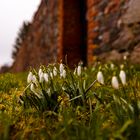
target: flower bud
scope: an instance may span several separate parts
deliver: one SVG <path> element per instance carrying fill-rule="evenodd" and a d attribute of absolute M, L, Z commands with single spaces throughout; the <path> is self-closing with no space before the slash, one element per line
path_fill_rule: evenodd
<path fill-rule="evenodd" d="M 116 76 L 113 76 L 112 79 L 112 87 L 115 89 L 119 89 L 119 84 L 118 80 Z"/>
<path fill-rule="evenodd" d="M 53 80 L 53 74 L 54 73 L 50 72 L 50 76 Z"/>
<path fill-rule="evenodd" d="M 40 77 L 40 76 L 43 72 L 41 68 L 40 68 L 38 73 L 39 77 Z"/>
<path fill-rule="evenodd" d="M 40 73 L 39 77 L 39 81 L 41 84 L 44 80 L 44 73 L 42 73 L 44 72 Z"/>
<path fill-rule="evenodd" d="M 30 89 L 32 92 L 36 92 L 35 87 L 33 83 L 31 83 Z"/>
<path fill-rule="evenodd" d="M 99 71 L 97 74 L 97 81 L 102 84 L 104 84 L 104 79 L 102 71 Z"/>
<path fill-rule="evenodd" d="M 113 63 L 111 63 L 110 66 L 111 69 L 113 70 L 115 67 Z"/>
<path fill-rule="evenodd" d="M 126 74 L 124 70 L 121 70 L 119 76 L 121 81 L 123 85 L 126 85 Z"/>
<path fill-rule="evenodd" d="M 62 75 L 63 78 L 66 78 L 66 70 L 64 68 Z"/>
<path fill-rule="evenodd" d="M 57 76 L 57 71 L 56 67 L 54 67 L 53 72 L 54 76 Z"/>
<path fill-rule="evenodd" d="M 77 75 L 80 76 L 82 71 L 82 67 L 79 65 L 77 69 Z"/>
<path fill-rule="evenodd" d="M 31 83 L 32 81 L 33 76 L 32 72 L 29 72 L 27 79 L 27 83 Z"/>
<path fill-rule="evenodd" d="M 63 73 L 64 67 L 62 63 L 61 63 L 59 68 L 60 72 L 60 75 Z"/>
<path fill-rule="evenodd" d="M 37 87 L 38 82 L 36 76 L 34 74 L 32 77 L 32 82 L 36 84 Z"/>
<path fill-rule="evenodd" d="M 44 78 L 45 82 L 49 82 L 49 75 L 46 73 L 44 73 Z"/>

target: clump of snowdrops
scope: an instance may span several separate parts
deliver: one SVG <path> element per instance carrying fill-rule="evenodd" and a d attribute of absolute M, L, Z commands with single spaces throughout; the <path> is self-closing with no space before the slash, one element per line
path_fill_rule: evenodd
<path fill-rule="evenodd" d="M 89 69 L 85 67 L 84 68 L 81 62 L 74 70 L 70 70 L 68 66 L 62 63 L 58 64 L 54 64 L 46 66 L 42 66 L 37 70 L 31 69 L 27 77 L 27 82 L 28 84 L 24 91 L 22 96 L 20 97 L 20 101 L 24 106 L 26 108 L 32 107 L 41 112 L 50 110 L 56 112 L 64 108 L 69 107 L 76 107 L 80 106 L 86 108 L 91 108 L 90 112 L 94 108 L 94 104 L 95 100 L 101 104 L 105 106 L 109 101 L 111 99 L 116 101 L 120 100 L 125 102 L 125 98 L 133 95 L 126 95 L 126 91 L 127 93 L 130 82 L 130 80 L 133 75 L 128 72 L 131 72 L 127 69 L 125 64 L 119 66 L 112 63 L 101 65 L 99 64 Z M 114 92 L 112 93 L 108 93 L 109 91 Z M 120 98 L 122 94 L 122 99 Z M 129 108 L 132 109 L 132 107 Z"/>

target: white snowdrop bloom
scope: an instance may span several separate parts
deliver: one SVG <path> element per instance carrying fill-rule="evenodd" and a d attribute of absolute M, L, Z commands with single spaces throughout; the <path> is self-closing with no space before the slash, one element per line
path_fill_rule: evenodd
<path fill-rule="evenodd" d="M 32 78 L 32 82 L 36 83 L 37 80 L 35 75 L 33 75 Z"/>
<path fill-rule="evenodd" d="M 82 67 L 79 65 L 77 69 L 77 75 L 80 76 L 82 71 Z"/>
<path fill-rule="evenodd" d="M 115 89 L 119 89 L 119 84 L 118 80 L 116 76 L 113 76 L 112 79 L 111 84 L 112 82 L 112 87 Z"/>
<path fill-rule="evenodd" d="M 54 73 L 50 72 L 50 76 L 53 80 L 53 74 Z"/>
<path fill-rule="evenodd" d="M 39 78 L 40 76 L 43 72 L 41 68 L 40 68 L 38 72 Z"/>
<path fill-rule="evenodd" d="M 62 75 L 63 78 L 66 78 L 66 70 L 64 68 Z"/>
<path fill-rule="evenodd" d="M 44 72 L 40 73 L 39 77 L 39 81 L 41 84 L 44 80 L 44 73 L 42 73 Z"/>
<path fill-rule="evenodd" d="M 127 55 L 124 55 L 123 58 L 125 60 L 127 60 Z"/>
<path fill-rule="evenodd" d="M 65 91 L 67 89 L 63 86 L 62 85 L 62 90 Z"/>
<path fill-rule="evenodd" d="M 124 70 L 121 70 L 119 76 L 123 85 L 126 85 L 126 74 Z"/>
<path fill-rule="evenodd" d="M 49 77 L 48 73 L 44 73 L 44 78 L 45 82 L 49 82 Z"/>
<path fill-rule="evenodd" d="M 36 84 L 36 87 L 38 82 L 36 76 L 34 74 L 32 77 L 32 82 Z"/>
<path fill-rule="evenodd" d="M 97 81 L 102 84 L 104 84 L 104 79 L 102 71 L 99 71 L 97 74 Z"/>
<path fill-rule="evenodd" d="M 36 92 L 35 87 L 33 83 L 31 83 L 30 88 L 30 89 L 32 92 Z"/>
<path fill-rule="evenodd" d="M 54 67 L 53 72 L 54 76 L 57 76 L 57 71 L 56 67 Z"/>
<path fill-rule="evenodd" d="M 59 68 L 60 72 L 60 77 L 62 77 L 62 75 L 64 68 L 63 64 L 61 63 Z"/>
<path fill-rule="evenodd" d="M 115 64 L 111 63 L 110 66 L 112 70 L 113 70 L 115 66 L 113 65 Z"/>
<path fill-rule="evenodd" d="M 27 83 L 31 83 L 32 81 L 33 76 L 32 72 L 29 72 L 28 76 L 27 77 Z"/>
<path fill-rule="evenodd" d="M 47 90 L 48 95 L 51 96 L 51 89 L 49 87 Z"/>

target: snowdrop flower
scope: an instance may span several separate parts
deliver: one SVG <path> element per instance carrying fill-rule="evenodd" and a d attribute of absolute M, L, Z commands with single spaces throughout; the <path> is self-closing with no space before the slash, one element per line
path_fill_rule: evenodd
<path fill-rule="evenodd" d="M 115 89 L 119 89 L 119 84 L 118 80 L 116 76 L 113 76 L 112 79 L 111 83 L 112 81 L 112 87 Z"/>
<path fill-rule="evenodd" d="M 51 89 L 49 88 L 48 87 L 47 92 L 50 98 L 51 94 Z"/>
<path fill-rule="evenodd" d="M 77 75 L 80 76 L 82 71 L 82 67 L 79 65 L 77 69 Z"/>
<path fill-rule="evenodd" d="M 102 84 L 104 84 L 104 79 L 102 71 L 99 71 L 97 74 L 97 81 Z"/>
<path fill-rule="evenodd" d="M 66 78 L 66 70 L 63 70 L 62 77 L 65 78 Z"/>
<path fill-rule="evenodd" d="M 115 66 L 113 65 L 115 64 L 111 63 L 110 66 L 112 70 L 113 70 Z"/>
<path fill-rule="evenodd" d="M 123 85 L 126 85 L 126 74 L 124 70 L 121 70 L 119 76 Z"/>
<path fill-rule="evenodd" d="M 42 73 L 44 72 L 40 73 L 39 77 L 39 81 L 41 84 L 44 80 L 44 73 Z"/>
<path fill-rule="evenodd" d="M 36 83 L 37 81 L 36 76 L 34 74 L 32 77 L 32 82 Z"/>
<path fill-rule="evenodd" d="M 48 73 L 44 73 L 44 78 L 45 82 L 49 82 L 49 77 Z"/>
<path fill-rule="evenodd" d="M 54 67 L 53 72 L 54 76 L 57 76 L 57 71 L 56 67 Z"/>
<path fill-rule="evenodd" d="M 127 55 L 124 55 L 123 58 L 125 60 L 127 60 Z"/>
<path fill-rule="evenodd" d="M 67 89 L 63 86 L 62 85 L 62 90 L 65 91 Z"/>
<path fill-rule="evenodd" d="M 35 75 L 33 75 L 32 78 L 32 82 L 36 84 L 37 87 L 38 83 L 37 79 Z"/>
<path fill-rule="evenodd" d="M 32 72 L 29 72 L 27 79 L 27 83 L 31 83 L 32 81 L 33 76 Z"/>
<path fill-rule="evenodd" d="M 32 83 L 30 86 L 30 90 L 35 93 L 36 92 L 34 84 Z"/>
<path fill-rule="evenodd" d="M 43 72 L 41 68 L 40 68 L 38 73 L 39 77 L 41 76 Z"/>
<path fill-rule="evenodd" d="M 61 63 L 59 68 L 60 70 L 60 75 L 63 73 L 64 67 L 62 63 Z"/>
<path fill-rule="evenodd" d="M 50 72 L 50 76 L 53 80 L 53 74 L 54 73 Z"/>

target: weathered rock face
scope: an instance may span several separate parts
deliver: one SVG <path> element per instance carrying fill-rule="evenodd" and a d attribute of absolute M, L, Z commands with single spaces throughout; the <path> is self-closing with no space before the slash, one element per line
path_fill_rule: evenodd
<path fill-rule="evenodd" d="M 35 67 L 39 67 L 40 65 L 41 64 L 46 65 L 50 63 L 62 60 L 65 61 L 66 55 L 67 57 L 67 62 L 70 67 L 74 67 L 80 60 L 83 60 L 85 64 L 86 62 L 86 52 L 87 48 L 86 41 L 86 35 L 87 29 L 86 20 L 85 15 L 86 17 L 86 0 L 51 0 L 48 1 L 47 6 L 45 0 L 42 0 L 37 12 L 36 13 L 32 22 L 29 30 L 26 37 L 21 46 L 18 53 L 12 68 L 12 71 L 16 72 L 21 71 L 27 70 L 30 66 Z"/>
<path fill-rule="evenodd" d="M 129 55 L 131 63 L 140 63 L 140 59 L 138 59 L 140 55 L 139 51 L 140 43 L 140 7 L 140 1 L 138 0 L 124 0 L 122 1 L 118 0 L 114 1 L 106 0 L 102 0 L 96 6 L 96 8 L 97 6 L 99 11 L 95 18 L 98 22 L 97 30 L 94 31 L 98 34 L 97 35 L 93 40 L 94 44 L 97 46 L 93 51 L 93 55 L 99 57 L 97 58 L 103 61 L 114 60 L 120 61 L 122 60 L 124 55 Z"/>
<path fill-rule="evenodd" d="M 140 22 L 140 0 L 132 0 L 130 1 L 126 4 L 127 8 L 126 12 L 122 17 L 123 23 L 127 24 L 131 24 Z"/>
<path fill-rule="evenodd" d="M 27 70 L 29 66 L 38 67 L 42 64 L 46 65 L 49 63 L 64 60 L 67 54 L 68 65 L 72 67 L 76 64 L 81 60 L 86 64 L 86 63 L 90 64 L 94 62 L 96 58 L 97 58 L 103 61 L 114 60 L 121 61 L 124 55 L 130 55 L 130 60 L 134 63 L 140 63 L 140 59 L 138 59 L 140 55 L 140 4 L 140 0 L 53 0 L 49 0 L 46 6 L 46 0 L 42 0 L 37 12 L 35 14 L 26 36 L 19 50 L 14 63 L 11 70 L 15 72 Z"/>
<path fill-rule="evenodd" d="M 58 42 L 60 34 L 59 31 L 59 26 L 60 26 L 58 21 L 59 17 L 59 11 L 58 0 L 53 0 L 53 2 L 51 1 L 48 2 L 49 6 L 47 8 L 46 1 L 44 0 L 42 0 L 37 12 L 35 14 L 32 22 L 29 28 L 29 30 L 26 37 L 23 42 L 18 53 L 15 61 L 12 68 L 12 72 L 13 70 L 14 72 L 27 70 L 29 66 L 37 67 L 41 64 L 47 65 L 49 63 L 54 62 L 57 60 L 59 48 L 58 46 L 59 46 Z"/>

